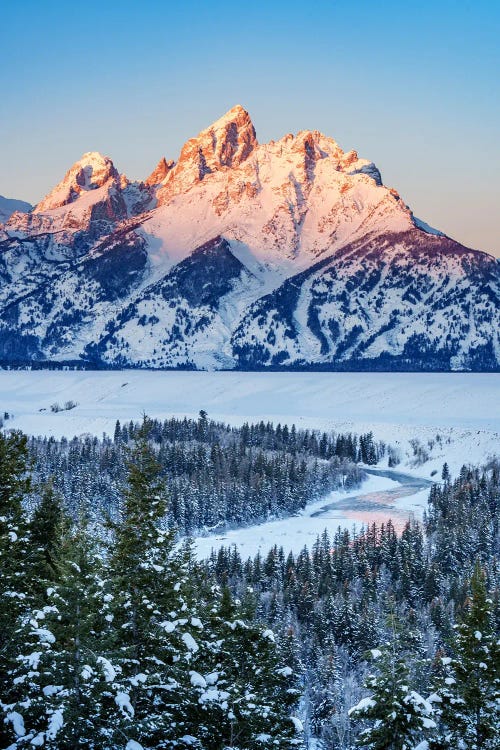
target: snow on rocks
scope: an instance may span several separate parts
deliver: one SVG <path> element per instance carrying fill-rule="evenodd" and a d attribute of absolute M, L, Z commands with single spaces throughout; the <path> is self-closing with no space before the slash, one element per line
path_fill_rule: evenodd
<path fill-rule="evenodd" d="M 119 176 L 111 160 L 97 152 L 88 152 L 72 165 L 62 180 L 35 208 L 35 213 L 43 213 L 75 201 L 83 191 L 96 190 L 104 185 L 110 180 L 118 180 Z"/>

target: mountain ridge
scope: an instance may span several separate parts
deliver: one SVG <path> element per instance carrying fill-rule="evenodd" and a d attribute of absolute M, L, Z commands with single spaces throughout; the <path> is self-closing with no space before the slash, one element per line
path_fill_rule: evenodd
<path fill-rule="evenodd" d="M 33 206 L 29 203 L 25 201 L 17 199 L 9 198 L 0 195 L 0 224 L 6 222 L 14 212 L 26 213 L 32 210 Z"/>
<path fill-rule="evenodd" d="M 0 227 L 0 356 L 3 362 L 77 361 L 98 367 L 209 368 L 313 367 L 369 369 L 387 361 L 389 369 L 498 369 L 500 361 L 500 266 L 492 256 L 463 246 L 414 216 L 397 191 L 384 185 L 377 166 L 317 131 L 303 131 L 266 144 L 259 143 L 249 114 L 239 104 L 183 146 L 177 163 L 162 157 L 149 177 L 134 183 L 118 172 L 110 158 L 91 151 L 73 164 L 61 181 L 29 214 L 15 213 Z"/>

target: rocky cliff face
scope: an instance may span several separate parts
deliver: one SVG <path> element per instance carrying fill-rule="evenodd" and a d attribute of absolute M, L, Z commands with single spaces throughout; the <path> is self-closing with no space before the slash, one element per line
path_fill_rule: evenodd
<path fill-rule="evenodd" d="M 465 248 L 415 219 L 395 189 L 384 186 L 378 167 L 316 131 L 305 131 L 260 145 L 248 113 L 238 105 L 184 146 L 177 162 L 162 159 L 145 182 L 131 182 L 117 171 L 110 159 L 95 153 L 85 154 L 67 173 L 61 182 L 30 214 L 14 213 L 0 230 L 0 361 L 81 360 L 104 366 L 179 367 L 287 367 L 439 369 L 496 369 L 500 361 L 500 266 L 490 255 Z"/>

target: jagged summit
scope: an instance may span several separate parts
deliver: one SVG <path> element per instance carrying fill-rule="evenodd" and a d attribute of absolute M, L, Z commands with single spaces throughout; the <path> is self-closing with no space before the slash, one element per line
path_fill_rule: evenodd
<path fill-rule="evenodd" d="M 308 193 L 316 178 L 317 164 L 322 161 L 328 162 L 328 168 L 322 167 L 321 173 L 339 172 L 348 175 L 365 174 L 382 187 L 380 172 L 372 162 L 359 158 L 356 150 L 345 152 L 334 139 L 316 130 L 303 130 L 294 135 L 289 133 L 279 140 L 259 145 L 253 123 L 248 112 L 239 103 L 183 145 L 177 162 L 162 157 L 153 171 L 142 183 L 155 198 L 154 205 L 161 206 L 169 203 L 175 196 L 186 192 L 210 177 L 226 173 L 228 184 L 245 182 L 245 192 L 252 194 L 259 190 L 261 183 L 260 175 L 268 172 L 268 182 L 290 164 L 286 178 L 290 185 L 303 185 L 304 193 Z M 37 205 L 34 212 L 43 214 L 76 202 L 82 195 L 107 185 L 124 191 L 131 184 L 124 175 L 119 175 L 110 158 L 97 152 L 88 152 L 75 162 L 58 185 Z M 147 197 L 139 197 L 133 204 L 142 208 L 148 205 Z M 135 194 L 140 188 L 134 187 Z M 232 187 L 229 192 L 234 195 Z"/>
<path fill-rule="evenodd" d="M 194 146 L 201 149 L 206 163 L 206 167 L 210 170 L 218 169 L 222 167 L 236 167 L 248 158 L 251 153 L 258 145 L 255 129 L 248 112 L 240 105 L 236 105 L 220 118 L 207 128 L 201 131 L 196 138 L 192 139 L 186 143 L 182 150 L 179 162 L 189 154 Z"/>
<path fill-rule="evenodd" d="M 164 260 L 174 251 L 183 253 L 219 234 L 251 245 L 265 262 L 280 262 L 284 258 L 294 258 L 305 267 L 315 257 L 331 252 L 369 232 L 403 231 L 424 226 L 415 222 L 410 211 L 395 191 L 384 186 L 378 169 L 372 162 L 360 158 L 355 150 L 345 152 L 335 140 L 317 130 L 301 130 L 295 135 L 288 133 L 279 140 L 259 144 L 250 114 L 239 103 L 183 145 L 177 163 L 162 157 L 153 171 L 143 182 L 133 183 L 117 172 L 110 158 L 97 152 L 86 152 L 68 171 L 61 182 L 41 201 L 29 217 L 9 222 L 9 227 L 27 232 L 47 230 L 86 231 L 92 224 L 94 233 L 108 231 L 102 223 L 144 215 L 145 230 L 160 238 L 158 257 Z"/>
<path fill-rule="evenodd" d="M 160 185 L 164 181 L 168 174 L 175 164 L 176 163 L 172 160 L 167 161 L 165 157 L 162 157 L 153 171 L 148 177 L 145 181 L 145 185 L 149 186 L 153 186 Z"/>
<path fill-rule="evenodd" d="M 35 208 L 35 213 L 42 213 L 74 202 L 83 192 L 98 189 L 111 180 L 119 181 L 120 177 L 111 159 L 97 152 L 87 152 L 69 169 L 62 180 Z"/>
<path fill-rule="evenodd" d="M 186 190 L 203 180 L 207 175 L 219 172 L 220 170 L 237 168 L 251 155 L 258 145 L 255 129 L 247 111 L 237 104 L 222 117 L 184 144 L 178 161 L 163 181 L 163 186 L 158 193 L 158 204 L 166 203 L 173 195 Z"/>
<path fill-rule="evenodd" d="M 208 129 L 212 128 L 216 129 L 222 126 L 226 123 L 230 122 L 237 121 L 243 118 L 250 120 L 249 112 L 240 104 L 236 104 L 224 114 L 215 121 L 212 124 Z"/>
<path fill-rule="evenodd" d="M 325 135 L 317 130 L 301 130 L 295 135 L 289 133 L 277 142 L 271 141 L 268 148 L 279 148 L 282 153 L 286 152 L 303 154 L 306 161 L 306 168 L 311 168 L 320 160 L 327 159 L 336 171 L 352 175 L 357 174 L 365 174 L 373 179 L 379 187 L 383 184 L 380 172 L 373 162 L 366 159 L 359 158 L 357 151 L 353 150 L 345 152 L 333 138 Z"/>

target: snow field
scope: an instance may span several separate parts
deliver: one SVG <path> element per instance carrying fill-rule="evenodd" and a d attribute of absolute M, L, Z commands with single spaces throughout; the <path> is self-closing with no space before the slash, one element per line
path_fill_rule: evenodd
<path fill-rule="evenodd" d="M 98 372 L 0 371 L 0 408 L 15 415 L 6 425 L 23 430 L 29 434 L 60 436 L 113 434 L 115 421 L 139 420 L 144 412 L 152 417 L 196 416 L 202 408 L 213 418 L 239 425 L 246 421 L 266 421 L 322 430 L 366 432 L 372 429 L 375 438 L 394 445 L 401 453 L 401 469 L 427 478 L 447 461 L 453 474 L 464 462 L 479 463 L 500 452 L 500 374 L 452 373 L 379 373 L 201 372 L 123 370 Z M 429 459 L 419 463 L 410 441 L 417 439 Z M 69 400 L 79 404 L 70 411 L 51 412 L 51 404 L 63 405 Z"/>

